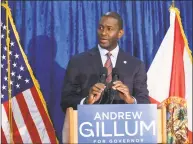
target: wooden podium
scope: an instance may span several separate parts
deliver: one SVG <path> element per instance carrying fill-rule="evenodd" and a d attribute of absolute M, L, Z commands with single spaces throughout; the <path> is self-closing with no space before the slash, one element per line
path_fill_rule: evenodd
<path fill-rule="evenodd" d="M 78 143 L 78 132 L 77 128 L 78 124 L 77 123 L 78 115 L 77 110 L 73 110 L 71 107 L 67 109 L 65 118 L 64 125 L 62 133 L 63 143 Z M 157 134 L 158 136 L 157 143 L 165 143 L 167 142 L 166 131 L 166 108 L 164 107 L 160 108 L 158 108 L 157 111 L 158 117 L 157 115 L 158 122 L 157 131 L 158 129 Z"/>

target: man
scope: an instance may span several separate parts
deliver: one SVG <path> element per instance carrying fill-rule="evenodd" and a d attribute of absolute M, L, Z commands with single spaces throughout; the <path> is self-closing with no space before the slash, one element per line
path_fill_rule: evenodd
<path fill-rule="evenodd" d="M 107 67 L 108 72 L 107 81 L 110 84 L 112 80 L 112 68 L 116 67 L 119 72 L 119 80 L 114 82 L 113 81 L 112 89 L 118 91 L 118 95 L 114 99 L 112 103 L 115 104 L 122 104 L 126 103 L 130 104 L 141 103 L 149 103 L 147 86 L 146 82 L 147 78 L 145 68 L 143 63 L 138 59 L 124 52 L 119 48 L 118 41 L 124 34 L 122 18 L 117 13 L 113 12 L 109 12 L 101 17 L 98 29 L 98 38 L 99 42 L 98 46 L 86 52 L 77 55 L 71 58 L 67 67 L 67 70 L 62 91 L 62 97 L 61 106 L 64 112 L 68 107 L 72 107 L 77 110 L 77 105 L 81 103 L 84 104 L 91 104 L 98 103 L 102 95 L 105 95 L 102 97 L 107 97 L 107 94 L 104 92 L 106 88 L 105 84 L 99 82 L 99 76 L 101 67 Z"/>

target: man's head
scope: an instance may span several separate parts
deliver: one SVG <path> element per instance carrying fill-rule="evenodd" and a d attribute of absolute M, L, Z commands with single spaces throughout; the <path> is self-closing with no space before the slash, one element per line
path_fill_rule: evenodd
<path fill-rule="evenodd" d="M 110 51 L 114 49 L 117 45 L 118 40 L 121 38 L 124 33 L 123 28 L 123 23 L 122 19 L 119 14 L 118 14 L 115 12 L 109 12 L 105 14 L 101 17 L 99 24 L 98 31 L 97 29 L 98 34 L 99 44 L 101 47 Z"/>

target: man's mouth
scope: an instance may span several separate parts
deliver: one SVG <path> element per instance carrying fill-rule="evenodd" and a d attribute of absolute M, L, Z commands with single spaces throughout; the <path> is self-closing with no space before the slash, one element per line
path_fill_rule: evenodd
<path fill-rule="evenodd" d="M 100 41 L 101 43 L 105 43 L 108 42 L 108 39 L 105 39 L 101 38 Z"/>

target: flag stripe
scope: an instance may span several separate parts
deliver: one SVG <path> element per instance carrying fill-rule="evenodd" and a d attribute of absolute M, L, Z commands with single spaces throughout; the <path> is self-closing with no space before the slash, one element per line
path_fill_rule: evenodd
<path fill-rule="evenodd" d="M 7 143 L 6 138 L 2 129 L 2 126 L 1 128 L 1 143 Z"/>
<path fill-rule="evenodd" d="M 18 130 L 19 128 L 19 133 L 21 137 L 23 142 L 28 143 L 32 143 L 32 141 L 29 133 L 26 126 L 21 113 L 17 100 L 14 96 L 12 99 L 13 103 L 12 109 L 13 113 L 13 116 L 17 125 Z M 20 143 L 22 143 L 21 141 Z"/>
<path fill-rule="evenodd" d="M 149 94 L 152 98 L 159 102 L 161 102 L 168 98 L 169 94 L 170 82 L 171 75 L 172 61 L 173 53 L 173 49 L 174 29 L 175 16 L 175 12 L 172 11 L 170 17 L 170 26 L 159 48 L 155 56 L 147 73 L 148 78 L 147 81 L 148 86 Z"/>
<path fill-rule="evenodd" d="M 22 139 L 19 133 L 18 134 L 18 130 L 14 117 L 13 118 L 13 113 L 11 110 L 12 123 L 12 127 L 13 137 L 13 141 L 17 143 L 21 143 L 22 141 Z M 7 119 L 8 117 L 9 118 L 9 106 L 9 101 L 8 101 L 3 104 L 5 109 Z M 9 119 L 8 119 L 9 127 L 10 125 L 10 119 Z M 10 131 L 8 131 L 8 132 L 10 136 Z M 12 103 L 13 105 L 13 102 Z"/>
<path fill-rule="evenodd" d="M 47 115 L 47 113 L 46 113 L 40 98 L 36 96 L 38 95 L 38 94 L 35 87 L 33 87 L 32 86 L 31 91 L 32 94 L 37 107 L 39 110 L 40 114 L 42 117 L 43 123 L 44 121 L 45 127 L 46 129 L 51 142 L 56 143 L 57 143 L 57 140 L 55 135 L 55 131 L 53 127 L 52 128 L 52 124 L 50 120 Z"/>
<path fill-rule="evenodd" d="M 193 135 L 192 131 L 188 130 L 188 135 L 189 143 L 192 143 L 192 135 Z"/>
<path fill-rule="evenodd" d="M 47 131 L 43 122 L 42 117 L 39 111 L 40 109 L 38 110 L 37 106 L 34 100 L 34 97 L 36 97 L 36 95 L 33 96 L 30 89 L 26 90 L 23 92 L 24 98 L 27 104 L 29 111 L 29 112 L 31 115 L 36 127 L 42 143 L 50 143 L 50 140 L 48 136 Z"/>
<path fill-rule="evenodd" d="M 183 59 L 184 47 L 184 42 L 180 29 L 179 23 L 177 18 L 176 16 L 175 21 L 174 39 L 173 56 L 172 71 L 171 76 L 170 89 L 169 96 L 177 96 L 183 98 L 185 98 L 185 79 Z"/>
<path fill-rule="evenodd" d="M 2 126 L 1 126 L 4 133 L 5 139 L 6 137 L 6 142 L 8 142 L 9 144 L 10 140 L 10 133 L 9 135 L 10 131 L 10 128 L 9 121 L 8 121 L 6 112 L 3 103 L 2 105 Z"/>
<path fill-rule="evenodd" d="M 41 140 L 37 130 L 34 122 L 30 114 L 29 115 L 29 110 L 25 100 L 23 94 L 19 93 L 21 94 L 18 94 L 16 98 L 21 111 L 22 116 L 23 116 L 24 121 L 28 131 L 30 134 L 31 139 L 33 143 L 41 143 Z"/>

